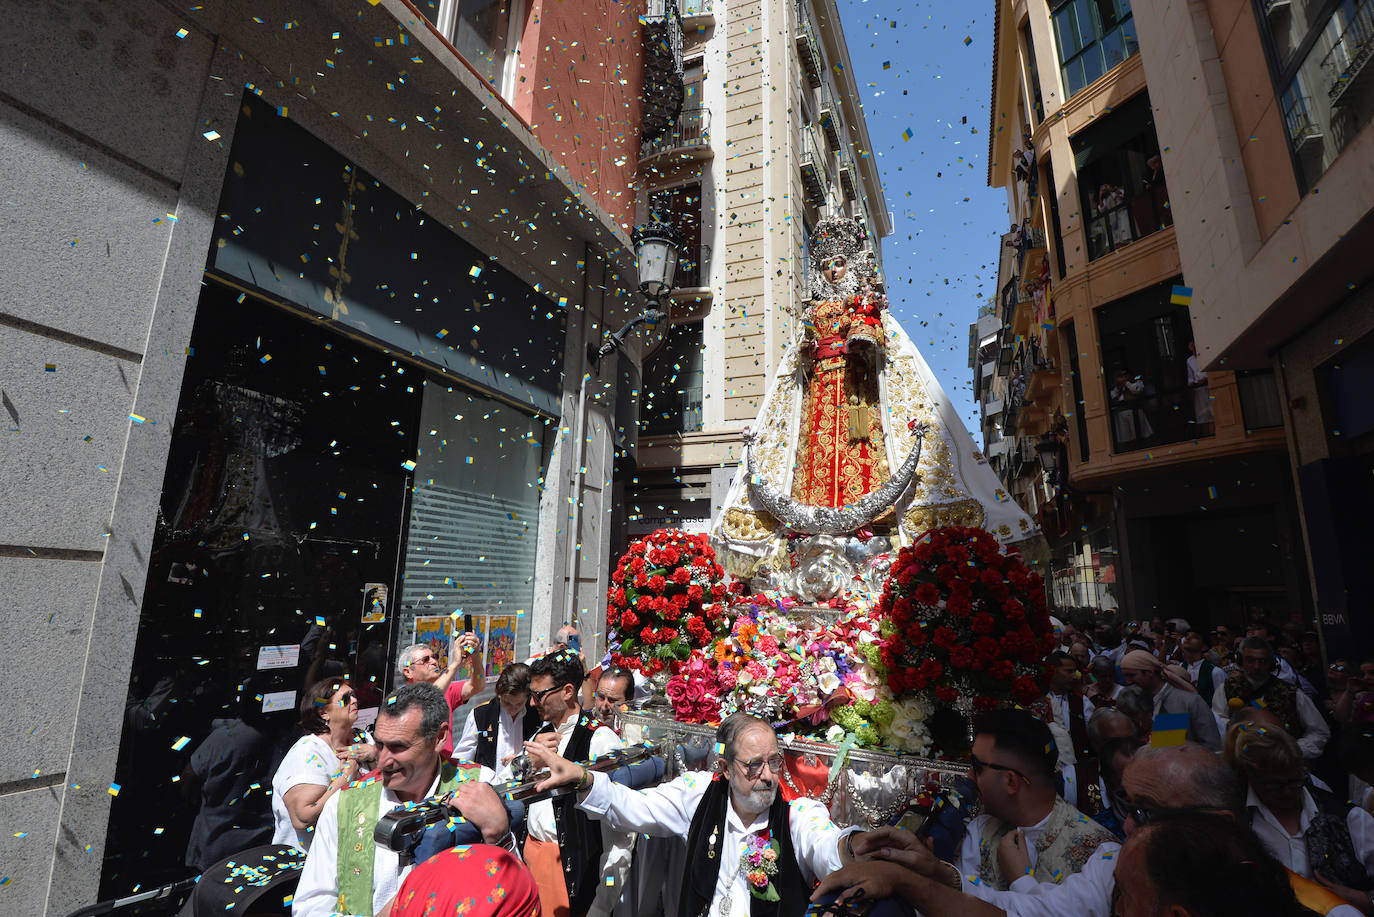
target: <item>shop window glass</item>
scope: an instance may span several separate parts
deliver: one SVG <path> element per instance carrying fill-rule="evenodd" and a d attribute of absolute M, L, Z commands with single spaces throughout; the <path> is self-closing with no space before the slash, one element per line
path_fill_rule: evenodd
<path fill-rule="evenodd" d="M 1096 310 L 1114 451 L 1122 453 L 1213 434 L 1213 423 L 1210 396 L 1205 385 L 1189 384 L 1188 362 L 1193 338 L 1188 308 L 1171 304 L 1171 287 L 1182 282 L 1178 279 L 1139 292 Z"/>
<path fill-rule="evenodd" d="M 472 616 L 475 630 L 484 639 L 486 674 L 494 678 L 506 664 L 528 657 L 539 504 L 550 428 L 538 417 L 466 389 L 447 386 L 432 379 L 424 387 L 404 557 L 404 577 L 398 612 L 400 633 L 397 646 L 429 641 L 446 665 L 448 647 L 443 634 L 463 622 L 450 616 L 457 610 Z"/>
<path fill-rule="evenodd" d="M 1054 0 L 1051 5 L 1066 98 L 1071 97 L 1136 52 L 1138 48 L 1129 0 Z"/>
<path fill-rule="evenodd" d="M 1148 96 L 1141 94 L 1071 138 L 1078 170 L 1080 198 L 1087 226 L 1089 260 L 1095 260 L 1145 236 L 1161 230 L 1173 223 L 1168 190 Z"/>
<path fill-rule="evenodd" d="M 647 362 L 644 372 L 644 384 L 640 418 L 640 435 L 658 435 L 701 430 L 702 423 L 703 391 L 703 331 L 701 322 L 674 325 L 668 332 L 667 340 Z"/>
<path fill-rule="evenodd" d="M 357 691 L 361 719 L 376 713 L 387 685 L 401 542 L 410 477 L 403 464 L 414 457 L 423 373 L 311 321 L 208 280 L 202 288 L 175 420 L 167 417 L 171 439 L 145 581 L 123 725 L 99 897 L 106 899 L 185 878 L 187 871 L 272 838 L 269 785 L 281 752 L 300 736 L 298 704 L 306 687 L 321 677 L 348 673 Z M 196 751 L 221 724 L 246 723 L 237 735 L 260 734 L 273 753 L 256 759 L 229 818 L 219 811 L 202 834 L 193 835 L 199 797 L 182 798 L 195 781 L 180 779 Z"/>

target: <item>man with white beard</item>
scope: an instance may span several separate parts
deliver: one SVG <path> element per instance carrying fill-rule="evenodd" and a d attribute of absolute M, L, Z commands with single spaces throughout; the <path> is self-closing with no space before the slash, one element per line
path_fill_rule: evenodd
<path fill-rule="evenodd" d="M 725 719 L 717 733 L 715 772 L 692 772 L 652 789 L 634 790 L 611 782 L 605 774 L 589 772 L 579 764 L 553 755 L 535 742 L 525 748 L 537 765 L 550 767 L 550 775 L 539 784 L 539 789 L 575 784 L 579 791 L 579 808 L 595 819 L 604 819 L 615 831 L 643 833 L 661 837 L 687 837 L 687 854 L 678 911 L 680 917 L 801 917 L 807 909 L 809 890 L 817 880 L 853 860 L 851 837 L 857 829 L 836 827 L 822 803 L 802 797 L 787 803 L 777 793 L 783 765 L 776 734 L 767 721 L 740 712 Z M 751 882 L 749 874 L 762 871 L 767 882 Z"/>

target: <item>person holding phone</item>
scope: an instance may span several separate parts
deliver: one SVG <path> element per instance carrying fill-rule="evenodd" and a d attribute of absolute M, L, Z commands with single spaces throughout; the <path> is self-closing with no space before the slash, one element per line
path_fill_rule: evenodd
<path fill-rule="evenodd" d="M 415 644 L 405 647 L 398 658 L 398 673 L 405 684 L 428 683 L 442 691 L 452 713 L 485 688 L 485 675 L 481 652 L 480 638 L 471 630 L 471 615 L 464 616 L 465 631 L 452 639 L 449 651 L 449 662 L 447 670 L 443 670 L 431 646 L 427 644 Z M 443 749 L 445 760 L 451 757 L 453 749 L 453 733 L 451 727 Z M 469 665 L 468 679 L 456 682 L 456 674 L 465 664 Z"/>

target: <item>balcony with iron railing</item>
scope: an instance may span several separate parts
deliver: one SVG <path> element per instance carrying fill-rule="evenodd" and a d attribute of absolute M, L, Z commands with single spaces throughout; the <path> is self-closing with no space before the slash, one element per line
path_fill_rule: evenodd
<path fill-rule="evenodd" d="M 817 118 L 831 150 L 836 152 L 840 151 L 842 145 L 841 134 L 841 116 L 838 105 L 827 84 L 822 84 L 819 91 L 819 113 Z"/>
<path fill-rule="evenodd" d="M 712 10 L 712 0 L 681 0 L 680 10 L 684 26 L 695 29 L 707 28 L 714 24 L 714 16 Z"/>
<path fill-rule="evenodd" d="M 1311 115 L 1313 100 L 1306 96 L 1291 96 L 1285 100 L 1283 114 L 1285 126 L 1295 151 L 1300 154 L 1311 144 L 1320 145 L 1323 135 L 1320 126 Z"/>
<path fill-rule="evenodd" d="M 1095 196 L 1087 186 L 1080 189 L 1090 211 L 1087 223 L 1089 261 L 1093 261 L 1137 240 L 1163 230 L 1174 223 L 1166 185 L 1160 182 L 1129 192 L 1121 187 L 1102 185 Z"/>
<path fill-rule="evenodd" d="M 823 85 L 824 68 L 822 55 L 817 32 L 812 20 L 807 0 L 798 0 L 796 5 L 797 25 L 795 44 L 801 66 L 812 88 L 819 88 Z"/>
<path fill-rule="evenodd" d="M 847 152 L 841 151 L 838 157 L 838 177 L 841 189 L 846 200 L 855 200 L 857 196 L 856 177 L 855 167 L 852 158 Z"/>
<path fill-rule="evenodd" d="M 682 23 L 676 0 L 648 0 L 645 13 L 641 20 L 644 52 L 644 78 L 641 138 L 645 140 L 656 138 L 676 121 L 681 111 L 685 90 L 684 84 Z"/>
<path fill-rule="evenodd" d="M 820 207 L 826 203 L 829 195 L 830 171 L 828 160 L 828 153 L 822 152 L 811 129 L 803 129 L 801 133 L 800 170 L 807 202 L 814 207 Z"/>
<path fill-rule="evenodd" d="M 643 166 L 649 160 L 663 157 L 700 160 L 710 158 L 713 154 L 710 142 L 710 110 L 702 107 L 683 110 L 669 128 L 655 137 L 644 141 L 641 146 L 640 159 Z"/>
<path fill-rule="evenodd" d="M 1373 69 L 1367 65 L 1374 54 L 1374 0 L 1363 0 L 1359 5 L 1321 62 L 1321 68 L 1326 77 L 1331 105 L 1339 105 L 1351 90 L 1368 78 Z"/>
<path fill-rule="evenodd" d="M 711 270 L 711 246 L 701 243 L 694 251 L 684 251 L 679 259 L 676 277 L 677 290 L 694 291 L 709 287 Z"/>

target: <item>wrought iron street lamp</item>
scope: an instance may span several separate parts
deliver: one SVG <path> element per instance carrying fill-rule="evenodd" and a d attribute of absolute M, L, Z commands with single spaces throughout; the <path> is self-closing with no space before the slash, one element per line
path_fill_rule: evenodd
<path fill-rule="evenodd" d="M 1040 463 L 1051 482 L 1056 482 L 1059 458 L 1059 443 L 1057 437 L 1052 433 L 1045 433 L 1036 444 L 1036 449 Z"/>
<path fill-rule="evenodd" d="M 665 223 L 651 223 L 636 228 L 632 235 L 636 253 L 640 292 L 650 301 L 651 305 L 615 332 L 607 335 L 598 348 L 588 344 L 588 357 L 593 366 L 599 368 L 600 360 L 622 346 L 627 336 L 640 324 L 646 324 L 650 333 L 668 316 L 662 305 L 664 300 L 672 291 L 683 238 L 677 228 Z"/>

